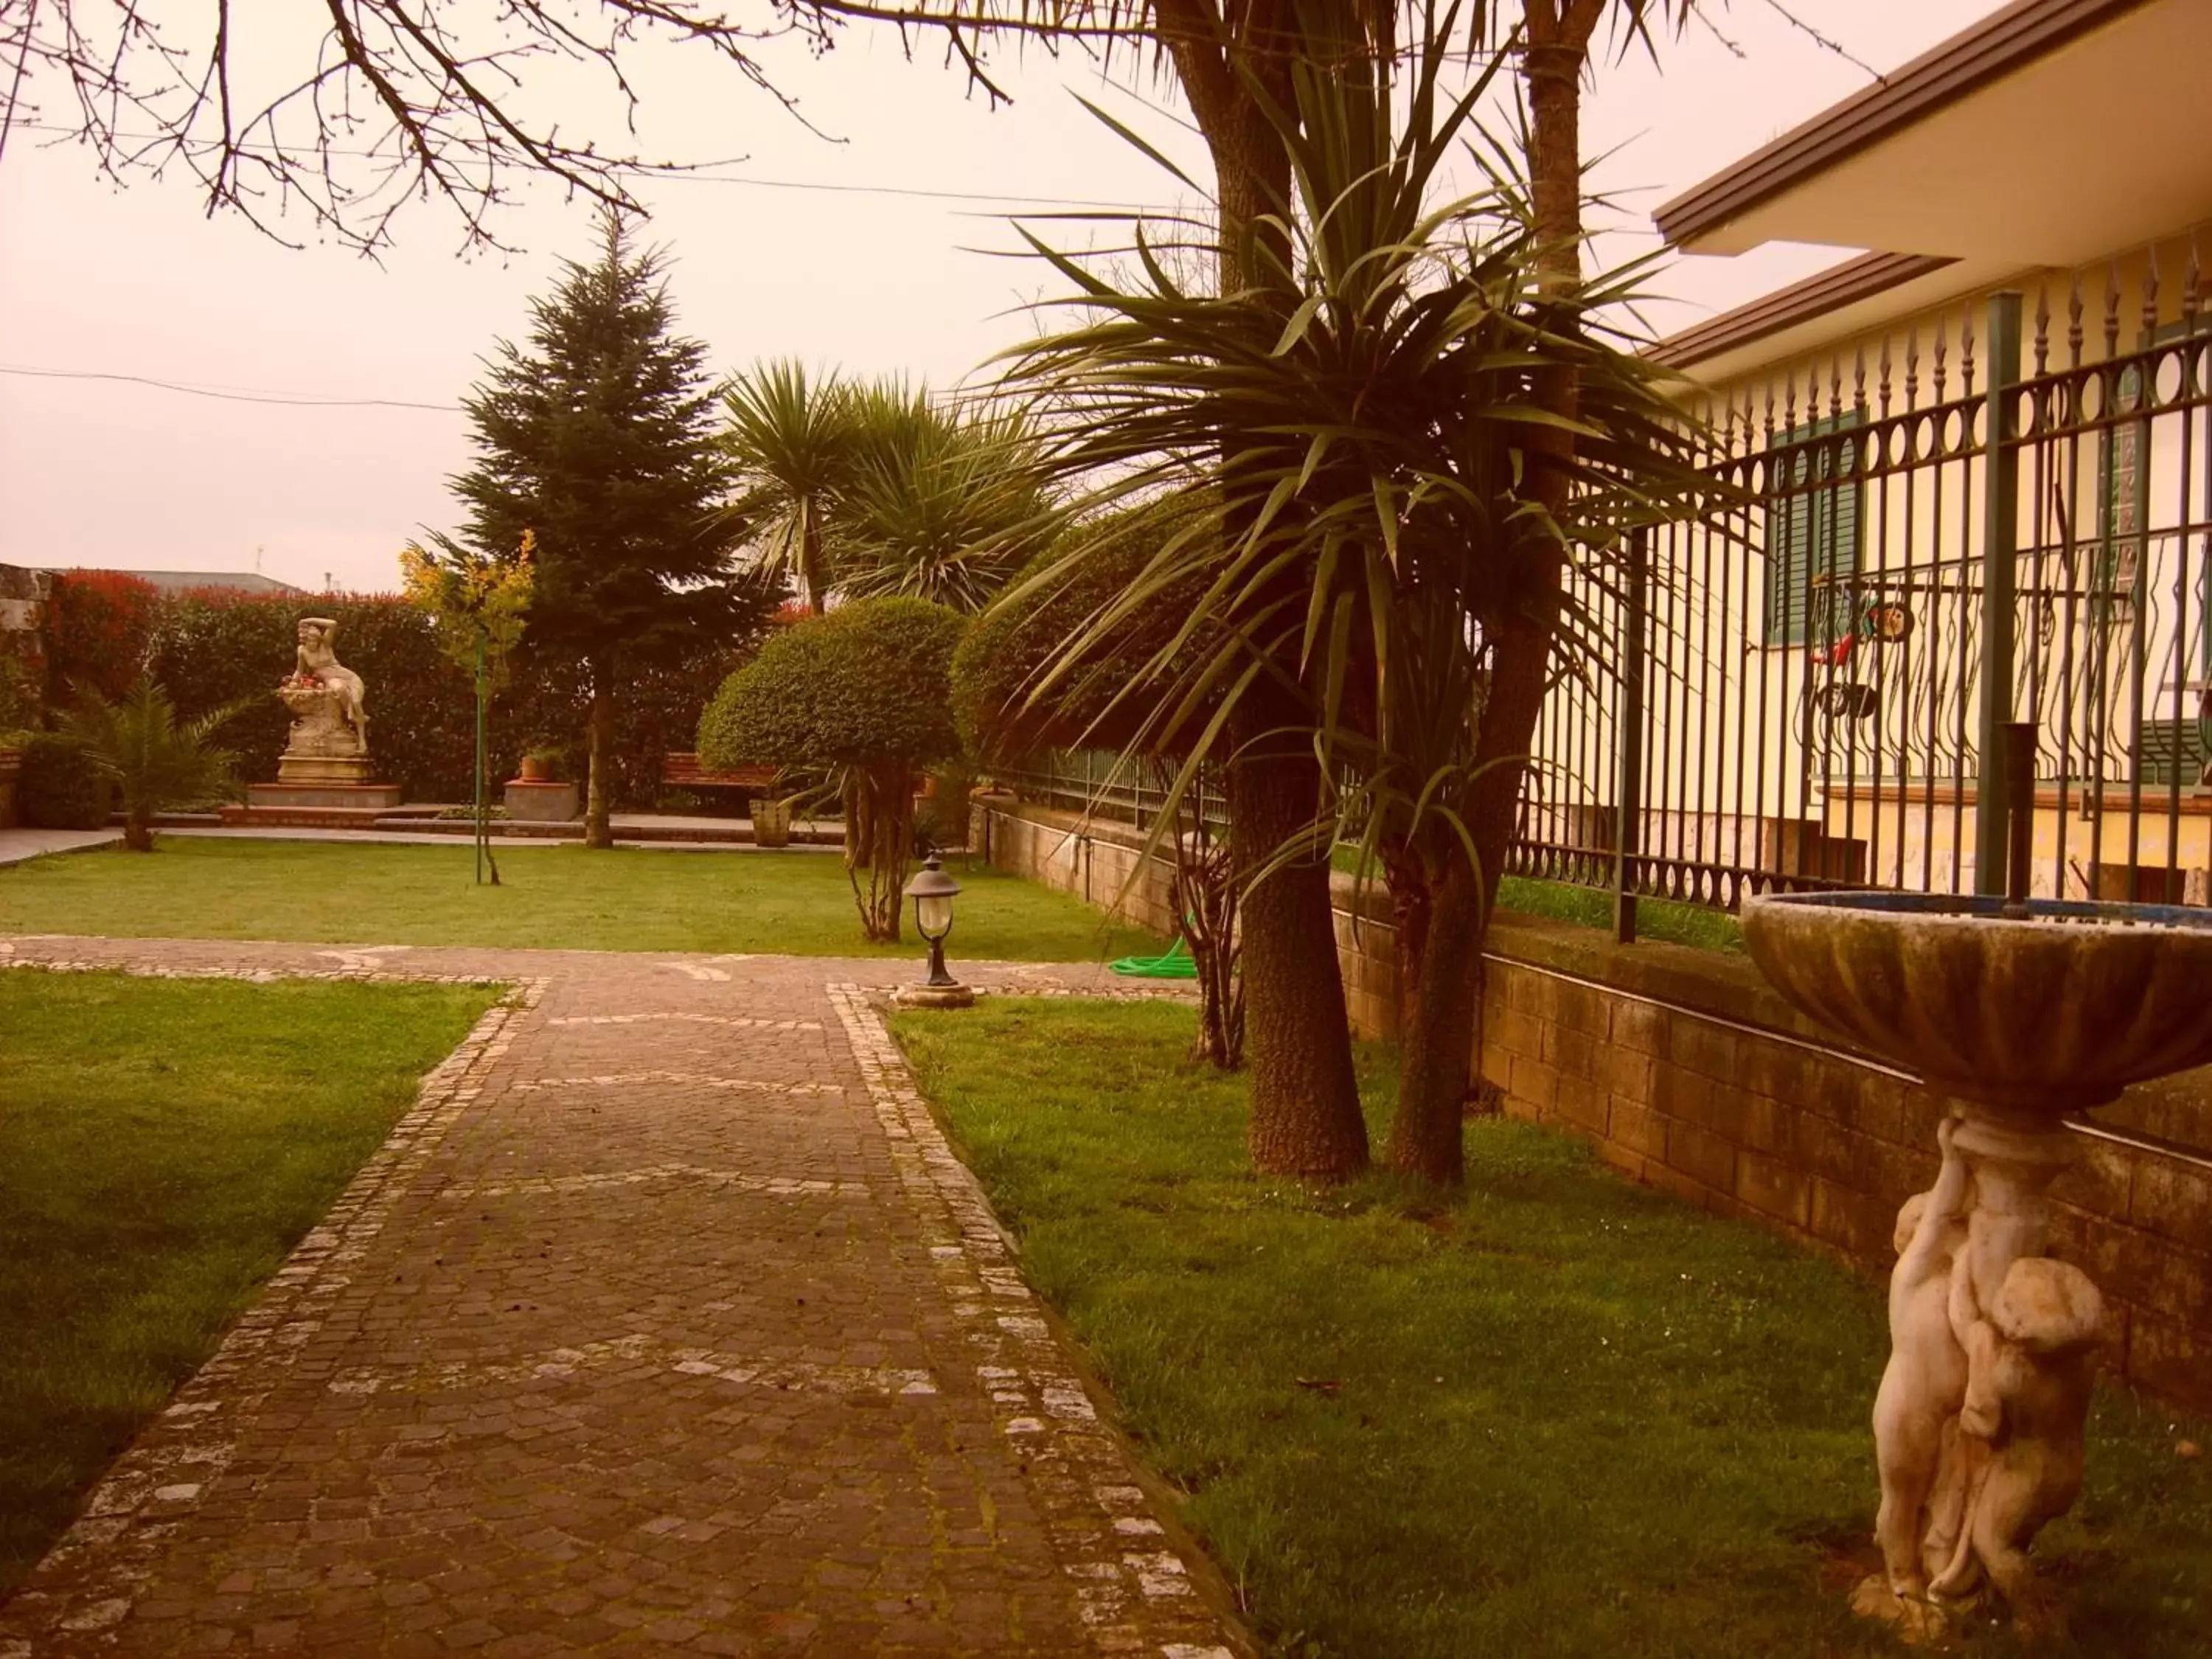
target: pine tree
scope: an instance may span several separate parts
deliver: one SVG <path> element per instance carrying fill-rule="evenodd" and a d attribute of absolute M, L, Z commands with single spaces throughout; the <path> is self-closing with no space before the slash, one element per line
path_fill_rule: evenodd
<path fill-rule="evenodd" d="M 611 846 L 611 739 L 616 704 L 629 674 L 640 661 L 709 644 L 757 620 L 775 599 L 758 579 L 739 572 L 733 558 L 734 527 L 719 509 L 728 483 L 701 343 L 675 336 L 661 252 L 636 249 L 622 216 L 603 215 L 600 257 L 590 265 L 570 261 L 550 296 L 534 301 L 527 351 L 501 341 L 483 383 L 464 401 L 474 427 L 477 460 L 450 482 L 470 511 L 462 538 L 486 556 L 511 556 L 526 529 L 535 536 L 537 580 L 521 645 L 523 656 L 581 662 L 591 690 L 586 844 Z"/>

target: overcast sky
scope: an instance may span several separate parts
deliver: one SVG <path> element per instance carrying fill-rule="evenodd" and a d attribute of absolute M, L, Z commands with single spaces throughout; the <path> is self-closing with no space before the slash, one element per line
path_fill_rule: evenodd
<path fill-rule="evenodd" d="M 723 173 L 775 184 L 660 180 L 645 185 L 652 239 L 671 246 L 681 327 L 706 343 L 718 372 L 780 354 L 951 385 L 1027 331 L 1018 307 L 1051 285 L 1032 264 L 1008 258 L 1007 211 L 1035 204 L 883 193 L 892 190 L 1153 203 L 1173 199 L 1163 175 L 1081 107 L 1076 93 L 1096 98 L 1202 170 L 1202 152 L 1171 123 L 1161 88 L 1103 88 L 1094 70 L 1032 52 L 998 65 L 1016 100 L 993 112 L 929 51 L 910 64 L 890 32 L 856 28 L 823 60 L 792 48 L 767 54 L 775 81 L 836 143 L 811 135 L 736 76 L 694 52 L 646 59 L 648 137 L 661 151 L 699 161 L 744 156 Z M 520 255 L 457 258 L 458 224 L 434 205 L 402 216 L 397 250 L 378 265 L 331 246 L 288 251 L 231 216 L 209 219 L 186 181 L 140 179 L 121 191 L 96 178 L 87 152 L 16 133 L 0 163 L 0 367 L 135 376 L 254 393 L 450 404 L 474 381 L 492 341 L 524 332 L 527 296 L 544 291 L 559 256 L 589 252 L 589 214 L 543 191 L 498 226 Z M 469 457 L 465 420 L 433 409 L 298 407 L 216 399 L 122 381 L 0 375 L 0 563 L 263 571 L 306 587 L 391 588 L 404 541 L 456 518 L 445 482 Z M 1709 3 L 1735 48 L 1702 30 L 1598 73 L 1583 118 L 1596 179 L 1646 232 L 1650 208 L 1861 85 L 1868 74 L 1790 27 L 1770 0 Z M 1996 0 L 1795 0 L 1795 11 L 1877 70 L 1893 68 L 1996 8 Z M 1846 256 L 1833 249 L 1775 246 L 1735 259 L 1678 259 L 1656 278 L 1656 326 L 1676 328 Z M 1604 250 L 1615 258 L 1638 250 L 1624 234 Z"/>

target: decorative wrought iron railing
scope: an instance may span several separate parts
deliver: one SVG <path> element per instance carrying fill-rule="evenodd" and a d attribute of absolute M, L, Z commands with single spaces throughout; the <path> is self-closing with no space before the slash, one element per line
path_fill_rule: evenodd
<path fill-rule="evenodd" d="M 2033 887 L 2043 895 L 2205 902 L 2212 853 L 2212 793 L 2199 787 L 2211 750 L 2212 329 L 2194 260 L 2162 291 L 2155 258 L 2112 270 L 2097 319 L 2082 291 L 1996 296 L 1933 325 L 1721 398 L 1702 412 L 1707 464 L 1737 503 L 1711 520 L 1649 532 L 1630 568 L 1579 568 L 1571 580 L 1596 637 L 1619 641 L 1610 659 L 1565 665 L 1538 732 L 1514 868 L 1525 873 L 1732 908 L 1751 891 L 1857 884 L 1961 892 L 2002 886 L 2002 826 L 1978 806 L 1995 793 L 1990 722 L 2027 718 L 2041 726 Z"/>
<path fill-rule="evenodd" d="M 2002 799 L 1994 726 L 2020 718 L 2040 726 L 2033 890 L 2047 896 L 2212 901 L 2212 319 L 2193 255 L 2163 284 L 2155 250 L 2086 285 L 1990 298 L 1718 398 L 1698 412 L 1704 462 L 1734 503 L 1707 520 L 1648 531 L 1626 563 L 1581 563 L 1569 577 L 1584 638 L 1613 642 L 1606 655 L 1563 662 L 1536 735 L 1511 867 L 1516 873 L 1614 889 L 1626 936 L 1640 895 L 1733 908 L 1750 892 L 1868 885 L 1939 891 L 2002 890 L 2003 825 L 1979 803 Z M 1000 776 L 1034 799 L 1133 824 L 1149 823 L 1163 802 L 1159 778 L 1108 754 L 1048 755 Z"/>

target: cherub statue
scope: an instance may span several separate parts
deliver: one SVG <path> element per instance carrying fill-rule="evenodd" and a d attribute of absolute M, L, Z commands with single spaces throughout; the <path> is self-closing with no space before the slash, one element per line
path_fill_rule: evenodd
<path fill-rule="evenodd" d="M 368 750 L 363 683 L 358 675 L 338 662 L 331 642 L 337 623 L 331 618 L 307 617 L 298 622 L 295 665 L 297 677 L 313 681 L 336 692 L 339 718 L 353 729 L 363 754 Z"/>
<path fill-rule="evenodd" d="M 1875 1528 L 1890 1593 L 1900 1601 L 1925 1601 L 1928 1572 L 1940 1567 L 1948 1555 L 1929 1565 L 1923 1558 L 1931 1508 L 1940 1511 L 1938 1476 L 1957 1441 L 1954 1425 L 1968 1383 L 1966 1355 L 1952 1326 L 1949 1307 L 1954 1261 L 1966 1237 L 1965 1210 L 1970 1183 L 1969 1165 L 1953 1144 L 1959 1121 L 1947 1117 L 1937 1131 L 1943 1159 L 1935 1187 L 1908 1200 L 1898 1216 L 1895 1243 L 1900 1255 L 1891 1278 L 1888 1305 L 1892 1348 L 1872 1414 L 1882 1492 Z"/>
<path fill-rule="evenodd" d="M 1970 1594 L 1983 1570 L 2024 1626 L 2039 1622 L 2027 1547 L 2043 1525 L 2069 1510 L 2081 1486 L 2083 1433 L 2093 1388 L 2095 1353 L 2106 1322 L 2101 1297 L 2087 1276 L 2071 1265 L 2045 1257 L 2027 1256 L 2011 1262 L 1984 1321 L 1989 1334 L 1968 1389 L 1969 1407 L 1987 1407 L 1986 1419 L 1961 1416 L 1972 1468 L 1965 1519 L 1949 1565 L 1929 1588 L 1938 1596 Z M 1976 1424 L 1989 1421 L 1986 1435 Z"/>

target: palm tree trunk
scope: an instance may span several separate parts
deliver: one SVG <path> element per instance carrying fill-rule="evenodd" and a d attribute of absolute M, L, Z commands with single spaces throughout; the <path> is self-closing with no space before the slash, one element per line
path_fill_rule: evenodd
<path fill-rule="evenodd" d="M 1231 855 L 1242 890 L 1241 923 L 1248 1056 L 1251 1075 L 1249 1149 L 1259 1170 L 1316 1179 L 1343 1179 L 1364 1171 L 1370 1162 L 1335 945 L 1328 861 L 1306 854 L 1255 881 L 1249 878 L 1291 840 L 1311 841 L 1323 783 L 1310 750 L 1267 738 L 1287 710 L 1253 706 L 1237 717 L 1231 737 L 1238 755 L 1226 778 Z M 1292 104 L 1288 52 L 1269 49 L 1230 58 L 1205 9 L 1188 0 L 1160 0 L 1169 52 L 1214 161 L 1219 210 L 1218 286 L 1225 293 L 1257 286 L 1269 268 L 1264 237 L 1277 236 L 1267 218 L 1288 204 L 1291 176 L 1287 149 L 1253 92 L 1255 81 L 1283 108 Z M 1289 39 L 1299 20 L 1291 0 L 1254 0 L 1240 21 L 1243 39 L 1273 43 Z M 1224 433 L 1224 457 L 1237 440 Z"/>
<path fill-rule="evenodd" d="M 1243 882 L 1241 921 L 1248 1059 L 1252 1079 L 1247 1144 L 1260 1172 L 1321 1180 L 1346 1179 L 1366 1170 L 1370 1152 L 1352 1057 L 1345 1000 L 1336 952 L 1328 860 L 1310 850 L 1253 880 L 1249 872 L 1267 864 L 1291 841 L 1313 841 L 1322 780 L 1311 756 L 1271 755 L 1255 746 L 1231 766 L 1228 781 L 1231 851 Z"/>
<path fill-rule="evenodd" d="M 1482 945 L 1516 827 L 1526 760 L 1542 707 L 1560 606 L 1565 549 L 1540 524 L 1517 538 L 1504 605 L 1486 630 L 1492 647 L 1490 672 L 1465 816 L 1479 865 L 1471 871 L 1459 857 L 1430 888 L 1419 947 L 1401 943 L 1401 1093 L 1387 1151 L 1392 1167 L 1434 1180 L 1454 1182 L 1464 1177 L 1460 1122 L 1472 1081 L 1482 979 Z M 1523 72 L 1530 107 L 1530 194 L 1543 295 L 1565 297 L 1581 284 L 1583 232 L 1579 121 L 1580 81 L 1591 37 L 1610 0 L 1528 0 Z M 1571 368 L 1539 370 L 1534 383 L 1537 402 L 1556 421 L 1529 428 L 1530 496 L 1552 518 L 1561 516 L 1572 485 L 1578 391 Z M 1561 308 L 1547 325 L 1565 332 L 1578 326 L 1572 313 Z"/>
<path fill-rule="evenodd" d="M 806 602 L 814 616 L 823 615 L 826 606 L 827 574 L 823 568 L 823 547 L 817 512 L 810 507 L 805 520 L 801 537 L 800 578 Z"/>
<path fill-rule="evenodd" d="M 611 830 L 612 781 L 610 775 L 614 706 L 609 659 L 602 656 L 591 658 L 587 665 L 592 684 L 588 729 L 587 796 L 585 845 L 592 848 L 611 848 L 614 843 Z"/>
<path fill-rule="evenodd" d="M 1422 888 L 1418 926 L 1411 940 L 1401 932 L 1400 944 L 1401 1053 L 1400 1093 L 1386 1145 L 1386 1161 L 1396 1171 L 1443 1185 L 1457 1185 L 1464 1180 L 1463 1112 L 1473 1079 L 1474 1012 L 1478 988 L 1484 898 L 1480 881 L 1462 855 L 1453 854 L 1443 863 L 1439 878 Z"/>

